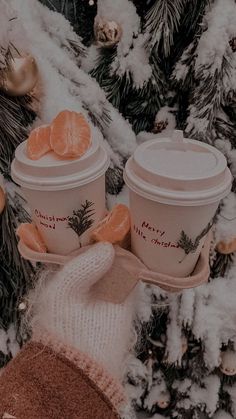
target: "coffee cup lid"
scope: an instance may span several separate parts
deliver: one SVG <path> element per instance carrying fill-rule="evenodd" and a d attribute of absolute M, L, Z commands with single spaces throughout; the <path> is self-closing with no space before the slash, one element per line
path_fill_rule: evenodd
<path fill-rule="evenodd" d="M 32 160 L 27 157 L 27 141 L 25 141 L 18 146 L 15 152 L 15 157 L 12 163 L 11 170 L 11 174 L 14 181 L 21 186 L 29 189 L 49 191 L 63 190 L 80 186 L 89 183 L 105 173 L 109 165 L 109 158 L 107 153 L 102 144 L 102 138 L 97 130 L 92 136 L 91 146 L 82 157 L 73 159 L 62 159 L 53 152 L 49 152 L 38 160 Z"/>
<path fill-rule="evenodd" d="M 226 159 L 222 153 L 214 147 L 209 145 L 192 139 L 184 138 L 182 131 L 176 130 L 173 134 L 172 138 L 155 138 L 140 145 L 136 150 L 134 154 L 128 161 L 126 165 L 124 176 L 126 184 L 134 191 L 152 200 L 175 205 L 200 205 L 218 201 L 230 192 L 232 180 L 232 176 L 228 168 Z"/>

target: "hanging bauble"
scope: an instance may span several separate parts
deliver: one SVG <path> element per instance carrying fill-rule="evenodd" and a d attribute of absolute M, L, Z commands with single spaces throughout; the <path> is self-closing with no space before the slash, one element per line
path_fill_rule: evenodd
<path fill-rule="evenodd" d="M 160 396 L 157 402 L 157 406 L 161 409 L 165 409 L 169 407 L 170 401 L 170 393 L 168 391 L 164 391 L 162 392 L 161 392 Z"/>
<path fill-rule="evenodd" d="M 7 93 L 8 95 L 13 96 L 23 96 L 30 93 L 34 88 L 39 78 L 39 74 L 37 65 L 35 59 L 30 55 L 24 55 L 11 58 L 7 68 L 1 72 L 0 77 L 1 77 L 0 84 L 0 89 Z"/>
<path fill-rule="evenodd" d="M 108 21 L 100 17 L 96 16 L 94 26 L 94 32 L 96 41 L 99 46 L 104 47 L 110 48 L 114 46 L 120 41 L 122 33 L 122 31 L 121 27 L 117 22 L 113 21 Z"/>
<path fill-rule="evenodd" d="M 2 187 L 0 185 L 0 214 L 2 213 L 5 207 L 6 203 L 6 198 L 5 193 Z"/>
<path fill-rule="evenodd" d="M 220 369 L 222 373 L 228 376 L 232 376 L 236 375 L 236 352 L 233 351 L 228 349 L 229 350 L 223 351 L 221 353 L 221 362 Z"/>
<path fill-rule="evenodd" d="M 236 37 L 235 37 L 233 38 L 229 41 L 229 43 L 233 52 L 236 52 Z"/>
<path fill-rule="evenodd" d="M 229 241 L 223 241 L 223 240 L 218 243 L 216 247 L 216 250 L 220 253 L 225 255 L 230 254 L 236 251 L 236 238 L 233 239 Z"/>

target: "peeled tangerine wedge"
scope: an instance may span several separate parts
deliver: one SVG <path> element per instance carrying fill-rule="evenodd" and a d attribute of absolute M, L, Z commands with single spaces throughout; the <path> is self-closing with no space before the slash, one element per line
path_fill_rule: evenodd
<path fill-rule="evenodd" d="M 44 155 L 51 150 L 50 139 L 50 130 L 51 130 L 50 126 L 44 125 L 46 126 L 41 126 L 35 129 L 31 132 L 29 137 L 27 141 L 27 154 L 29 158 L 33 160 L 37 160 L 39 159 Z"/>
<path fill-rule="evenodd" d="M 25 245 L 32 250 L 41 253 L 47 253 L 47 249 L 37 228 L 35 224 L 31 223 L 22 223 L 18 228 L 16 232 L 16 233 Z"/>
<path fill-rule="evenodd" d="M 89 147 L 91 143 L 91 134 L 90 127 L 88 123 L 82 114 L 71 111 L 65 110 L 58 114 L 51 124 L 51 134 L 50 139 L 51 147 L 56 154 L 64 158 L 71 158 L 80 157 L 86 152 Z"/>
<path fill-rule="evenodd" d="M 6 198 L 5 193 L 2 187 L 0 185 L 0 214 L 2 213 L 5 207 L 6 203 Z"/>
<path fill-rule="evenodd" d="M 99 224 L 93 231 L 91 237 L 92 241 L 98 242 L 105 241 L 109 242 L 113 244 L 117 244 L 123 247 L 128 247 L 129 243 L 129 238 L 131 225 L 130 214 L 128 207 L 122 204 L 117 204 L 112 210 Z"/>
<path fill-rule="evenodd" d="M 232 253 L 236 251 L 236 238 L 234 238 L 234 239 L 228 242 L 222 241 L 218 243 L 216 248 L 219 253 L 224 254 L 228 254 Z"/>

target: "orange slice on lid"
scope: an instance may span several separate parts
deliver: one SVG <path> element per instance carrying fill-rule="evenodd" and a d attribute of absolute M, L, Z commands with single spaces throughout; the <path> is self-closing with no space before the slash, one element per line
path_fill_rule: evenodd
<path fill-rule="evenodd" d="M 51 150 L 50 139 L 50 130 L 51 130 L 50 126 L 46 125 L 45 126 L 41 126 L 31 131 L 30 135 L 27 141 L 27 155 L 30 159 L 34 160 L 38 160 L 39 159 L 44 155 Z"/>
<path fill-rule="evenodd" d="M 87 150 L 90 146 L 91 142 L 91 132 L 89 124 L 81 113 L 77 113 L 73 111 L 65 110 L 60 112 L 53 121 L 51 127 L 51 134 L 50 139 L 51 147 L 56 154 L 64 158 L 78 158 L 82 156 Z"/>
<path fill-rule="evenodd" d="M 19 237 L 22 242 L 32 250 L 41 253 L 47 253 L 47 249 L 39 232 L 35 224 L 31 223 L 22 223 L 17 229 L 16 233 Z"/>

